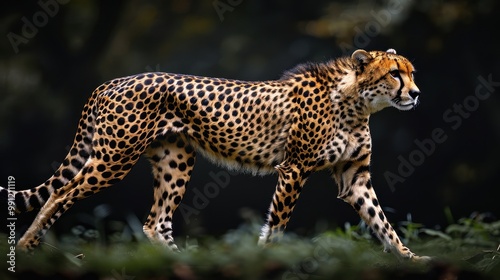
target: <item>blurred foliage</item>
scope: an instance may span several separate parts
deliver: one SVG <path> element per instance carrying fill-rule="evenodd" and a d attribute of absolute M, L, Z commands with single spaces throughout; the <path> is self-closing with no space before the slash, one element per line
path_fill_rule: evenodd
<path fill-rule="evenodd" d="M 73 234 L 59 241 L 50 237 L 31 255 L 26 255 L 18 251 L 16 255 L 16 273 L 8 273 L 5 261 L 0 267 L 1 279 L 90 279 L 297 279 L 500 279 L 500 221 L 486 221 L 478 216 L 460 220 L 458 224 L 449 225 L 444 231 L 421 229 L 409 243 L 413 251 L 421 255 L 428 255 L 434 258 L 429 264 L 419 264 L 399 261 L 391 254 L 383 253 L 380 243 L 372 237 L 363 225 L 352 226 L 346 225 L 345 230 L 324 232 L 311 239 L 298 237 L 289 233 L 282 242 L 266 248 L 256 246 L 259 224 L 245 224 L 217 239 L 210 237 L 194 240 L 177 241 L 182 251 L 178 254 L 160 246 L 155 246 L 143 239 L 130 240 L 130 230 L 134 231 L 134 223 L 122 225 L 122 240 L 115 235 L 106 237 L 104 244 L 94 229 L 72 229 Z M 7 251 L 5 242 L 0 242 L 1 251 Z M 83 237 L 86 230 L 94 238 Z M 407 221 L 404 225 L 407 229 L 412 221 Z"/>
<path fill-rule="evenodd" d="M 389 215 L 391 221 L 405 220 L 405 213 L 412 212 L 414 222 L 405 227 L 404 238 L 410 241 L 427 227 L 448 222 L 442 209 L 449 207 L 458 218 L 474 211 L 487 212 L 500 217 L 498 174 L 500 127 L 499 97 L 496 92 L 468 115 L 457 129 L 452 129 L 442 114 L 473 95 L 481 77 L 500 80 L 498 48 L 499 0 L 420 1 L 409 0 L 347 1 L 268 1 L 134 0 L 120 1 L 74 0 L 59 5 L 56 12 L 29 37 L 22 33 L 27 21 L 34 23 L 36 13 L 45 12 L 38 1 L 8 1 L 0 12 L 0 100 L 0 185 L 8 175 L 16 177 L 18 190 L 36 186 L 50 176 L 67 151 L 72 140 L 81 109 L 93 89 L 106 80 L 145 71 L 161 71 L 252 80 L 276 79 L 287 69 L 306 61 L 321 61 L 347 54 L 354 48 L 379 49 L 394 48 L 412 60 L 418 69 L 417 82 L 423 93 L 420 107 L 409 113 L 388 109 L 372 117 L 373 155 L 373 181 L 383 205 L 398 209 Z M 233 175 L 230 186 L 199 217 L 199 235 L 224 232 L 242 222 L 237 210 L 243 206 L 266 211 L 275 182 L 273 178 L 250 179 Z M 302 196 L 289 228 L 306 234 L 317 220 L 330 220 L 330 228 L 347 221 L 353 224 L 359 219 L 353 210 L 340 203 L 332 203 L 337 193 L 328 175 L 322 174 L 311 179 Z M 95 205 L 110 200 L 110 213 L 104 220 L 121 213 L 130 213 L 143 218 L 150 206 L 152 194 L 147 164 L 142 161 L 120 186 L 95 197 L 74 212 L 90 213 Z M 434 128 L 442 128 L 448 137 L 402 182 L 391 188 L 383 175 L 386 171 L 397 172 L 401 157 L 406 158 L 416 147 L 414 140 L 429 138 Z M 195 170 L 191 186 L 203 185 L 210 181 L 207 171 L 216 169 L 201 159 Z M 63 219 L 54 228 L 67 234 L 76 218 Z M 7 35 L 12 33 L 25 37 L 28 42 L 19 44 L 17 53 Z M 216 1 L 235 4 L 222 13 L 213 6 Z M 19 221 L 18 231 L 22 231 L 32 220 Z M 178 229 L 188 232 L 194 223 Z M 451 236 L 457 232 L 442 232 Z M 188 192 L 185 202 L 192 198 Z M 256 185 L 270 185 L 263 189 Z"/>

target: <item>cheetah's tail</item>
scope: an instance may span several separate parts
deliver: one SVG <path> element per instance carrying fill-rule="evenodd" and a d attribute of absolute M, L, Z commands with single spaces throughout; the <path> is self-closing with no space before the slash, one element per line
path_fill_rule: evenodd
<path fill-rule="evenodd" d="M 72 179 L 82 170 L 85 163 L 90 156 L 92 149 L 92 140 L 95 126 L 96 114 L 96 101 L 97 95 L 111 86 L 110 82 L 103 85 L 94 91 L 89 101 L 85 106 L 82 113 L 72 147 L 62 163 L 52 176 L 42 184 L 34 188 L 16 191 L 0 187 L 0 200 L 8 200 L 9 207 L 14 206 L 11 201 L 14 201 L 15 208 L 12 210 L 18 213 L 29 211 L 43 207 L 53 192 L 67 184 Z"/>
<path fill-rule="evenodd" d="M 30 211 L 37 208 L 41 208 L 45 203 L 48 198 L 53 191 L 51 191 L 44 184 L 34 188 L 27 190 L 18 191 L 14 190 L 10 190 L 6 188 L 0 187 L 0 198 L 4 201 L 8 201 L 9 210 L 17 213 Z"/>
<path fill-rule="evenodd" d="M 82 169 L 85 162 L 89 156 L 89 152 L 92 148 L 91 143 L 84 144 L 83 141 L 77 143 L 76 138 L 73 146 L 63 162 L 51 177 L 42 184 L 33 188 L 19 191 L 0 187 L 0 200 L 8 201 L 9 211 L 11 210 L 19 213 L 41 208 L 46 202 L 54 191 L 63 186 L 68 182 Z M 15 205 L 14 209 L 10 208 Z"/>

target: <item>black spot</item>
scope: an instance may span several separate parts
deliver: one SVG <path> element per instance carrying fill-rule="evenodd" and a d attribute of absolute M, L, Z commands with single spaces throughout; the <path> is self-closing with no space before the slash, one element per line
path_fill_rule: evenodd
<path fill-rule="evenodd" d="M 187 168 L 187 167 L 186 163 L 182 163 L 178 165 L 178 169 L 181 171 L 185 171 Z"/>
<path fill-rule="evenodd" d="M 111 165 L 111 170 L 114 171 L 119 171 L 121 169 L 121 165 L 113 165 L 112 167 Z"/>
<path fill-rule="evenodd" d="M 17 192 L 15 196 L 15 201 L 16 207 L 19 211 L 24 212 L 28 209 L 27 208 L 25 202 L 24 197 L 21 192 Z"/>
<path fill-rule="evenodd" d="M 132 98 L 134 94 L 134 92 L 130 90 L 125 93 L 125 97 L 130 98 Z"/>
<path fill-rule="evenodd" d="M 176 205 L 180 204 L 182 199 L 181 196 L 177 196 L 174 198 L 174 202 Z M 171 209 L 168 209 L 167 212 L 171 212 L 169 210 Z M 167 208 L 169 208 L 168 206 Z"/>
<path fill-rule="evenodd" d="M 106 134 L 111 135 L 113 135 L 113 131 L 112 127 L 107 127 L 106 130 Z"/>
<path fill-rule="evenodd" d="M 374 209 L 373 207 L 369 207 L 368 210 L 368 214 L 371 215 L 369 216 L 373 218 L 375 215 L 376 214 Z"/>
<path fill-rule="evenodd" d="M 357 201 L 357 205 L 359 205 L 361 207 L 364 203 L 364 198 L 363 197 L 359 197 Z"/>
<path fill-rule="evenodd" d="M 168 193 L 169 192 L 165 191 L 162 193 L 162 200 L 163 200 L 167 199 L 168 195 Z"/>
<path fill-rule="evenodd" d="M 365 153 L 367 154 L 364 154 L 357 159 L 359 161 L 364 161 L 369 155 L 369 153 Z"/>
<path fill-rule="evenodd" d="M 83 196 L 86 197 L 90 196 L 95 193 L 92 191 L 87 191 L 83 193 Z"/>
<path fill-rule="evenodd" d="M 126 142 L 124 141 L 119 141 L 117 145 L 118 147 L 118 148 L 122 149 L 126 146 Z M 109 161 L 109 155 L 104 155 L 107 156 L 108 156 L 108 160 L 106 161 Z"/>
<path fill-rule="evenodd" d="M 68 169 L 63 169 L 61 175 L 66 179 L 69 181 L 70 180 L 74 177 L 74 173 Z"/>
<path fill-rule="evenodd" d="M 169 166 L 172 168 L 176 168 L 177 167 L 177 163 L 173 160 L 172 159 L 169 163 Z"/>
<path fill-rule="evenodd" d="M 92 176 L 87 179 L 87 183 L 91 185 L 96 185 L 98 183 L 98 179 L 96 177 Z"/>
<path fill-rule="evenodd" d="M 291 202 L 291 196 L 287 196 L 284 201 L 284 203 L 286 206 L 290 206 Z"/>
<path fill-rule="evenodd" d="M 112 156 L 112 160 L 115 162 L 118 162 L 120 160 L 121 156 L 118 154 L 116 154 Z"/>
<path fill-rule="evenodd" d="M 343 173 L 347 171 L 352 166 L 353 162 L 347 162 L 343 167 Z"/>
<path fill-rule="evenodd" d="M 163 177 L 166 182 L 170 182 L 172 179 L 172 175 L 168 173 L 165 173 Z"/>
<path fill-rule="evenodd" d="M 135 136 L 131 138 L 130 137 L 129 143 L 132 145 L 136 143 L 138 139 L 138 138 L 139 137 Z"/>
<path fill-rule="evenodd" d="M 119 129 L 117 132 L 116 136 L 120 138 L 121 138 L 125 135 L 125 131 L 123 129 Z"/>
<path fill-rule="evenodd" d="M 369 180 L 366 185 L 367 190 L 368 189 L 371 189 L 372 187 L 372 185 L 371 180 Z"/>
<path fill-rule="evenodd" d="M 185 185 L 185 180 L 183 179 L 177 179 L 176 184 L 177 187 L 181 187 Z"/>
<path fill-rule="evenodd" d="M 275 213 L 270 213 L 270 217 L 269 224 L 270 226 L 277 225 L 279 223 L 280 219 Z"/>
<path fill-rule="evenodd" d="M 57 189 L 61 188 L 64 184 L 58 179 L 54 179 L 51 183 L 52 186 L 56 189 Z"/>
<path fill-rule="evenodd" d="M 280 212 L 284 210 L 283 209 L 284 207 L 282 202 L 278 202 L 277 206 L 277 210 Z"/>
<path fill-rule="evenodd" d="M 38 193 L 43 200 L 45 201 L 49 198 L 50 194 L 47 188 L 45 187 L 41 187 L 38 192 Z"/>
<path fill-rule="evenodd" d="M 36 208 L 40 208 L 41 206 L 39 201 L 36 195 L 34 194 L 32 194 L 29 199 L 29 203 L 32 207 Z"/>
<path fill-rule="evenodd" d="M 106 170 L 106 168 L 104 164 L 100 164 L 97 166 L 97 170 L 100 172 L 102 172 Z"/>
<path fill-rule="evenodd" d="M 382 211 L 379 212 L 379 217 L 381 220 L 382 221 L 386 220 L 385 219 L 385 217 Z"/>

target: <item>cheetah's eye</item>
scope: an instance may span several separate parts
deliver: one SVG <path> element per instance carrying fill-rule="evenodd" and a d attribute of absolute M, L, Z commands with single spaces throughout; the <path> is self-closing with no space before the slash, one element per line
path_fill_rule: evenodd
<path fill-rule="evenodd" d="M 399 78 L 400 76 L 399 70 L 395 69 L 397 70 L 392 70 L 388 73 L 394 78 Z"/>

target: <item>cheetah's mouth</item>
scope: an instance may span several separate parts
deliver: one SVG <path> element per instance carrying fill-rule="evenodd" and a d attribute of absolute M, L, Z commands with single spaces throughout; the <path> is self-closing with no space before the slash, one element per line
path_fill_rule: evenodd
<path fill-rule="evenodd" d="M 403 101 L 401 98 L 402 97 L 397 97 L 391 100 L 392 102 L 393 107 L 397 108 L 397 109 L 405 111 L 408 110 L 416 108 L 419 104 L 420 103 L 419 98 L 419 96 L 414 97 L 416 98 L 411 98 Z"/>

